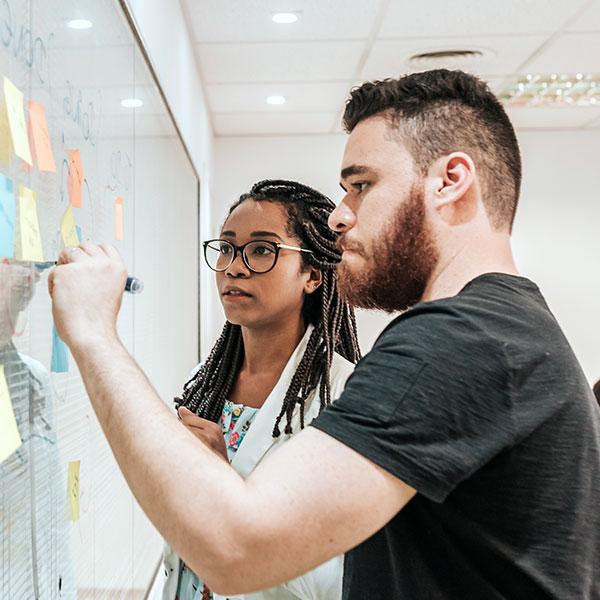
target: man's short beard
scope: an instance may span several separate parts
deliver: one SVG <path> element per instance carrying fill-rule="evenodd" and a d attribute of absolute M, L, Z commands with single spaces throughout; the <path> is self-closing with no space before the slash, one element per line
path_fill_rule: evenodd
<path fill-rule="evenodd" d="M 363 250 L 358 252 L 365 261 L 365 268 L 358 272 L 352 270 L 346 262 L 342 262 L 338 268 L 340 294 L 352 305 L 359 308 L 376 309 L 393 312 L 406 310 L 420 301 L 438 260 L 438 252 L 426 220 L 423 191 L 417 185 L 413 185 L 406 200 L 396 214 L 393 221 L 369 247 L 363 245 Z"/>

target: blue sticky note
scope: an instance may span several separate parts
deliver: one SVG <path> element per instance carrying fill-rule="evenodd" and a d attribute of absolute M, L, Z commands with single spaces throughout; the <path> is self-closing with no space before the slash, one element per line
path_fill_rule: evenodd
<path fill-rule="evenodd" d="M 83 239 L 82 231 L 80 227 L 76 225 L 76 232 L 80 243 L 82 243 Z"/>
<path fill-rule="evenodd" d="M 14 257 L 14 240 L 16 212 L 16 207 L 12 180 L 0 173 L 0 256 L 10 258 Z"/>
<path fill-rule="evenodd" d="M 58 334 L 55 326 L 53 324 L 53 339 L 52 348 L 51 371 L 57 373 L 61 373 L 68 372 L 68 357 L 67 346 L 61 339 Z"/>

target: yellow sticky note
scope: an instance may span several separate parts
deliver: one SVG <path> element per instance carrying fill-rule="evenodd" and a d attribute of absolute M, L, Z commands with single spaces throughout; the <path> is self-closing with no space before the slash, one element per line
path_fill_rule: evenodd
<path fill-rule="evenodd" d="M 80 244 L 76 229 L 76 224 L 74 214 L 71 206 L 69 206 L 63 216 L 61 222 L 61 236 L 64 247 L 76 247 Z"/>
<path fill-rule="evenodd" d="M 19 228 L 20 246 L 17 258 L 24 261 L 30 261 L 41 262 L 44 260 L 35 196 L 34 192 L 30 189 L 21 185 L 19 188 Z"/>
<path fill-rule="evenodd" d="M 68 190 L 71 206 L 79 208 L 82 206 L 82 186 L 84 177 L 80 151 L 77 148 L 72 150 L 68 150 L 69 162 Z"/>
<path fill-rule="evenodd" d="M 10 129 L 7 110 L 6 103 L 2 98 L 0 109 L 0 161 L 5 167 L 10 168 L 12 156 L 12 145 Z"/>
<path fill-rule="evenodd" d="M 4 365 L 0 365 L 0 462 L 2 462 L 20 447 L 22 443 L 18 429 L 12 405 L 4 372 Z"/>
<path fill-rule="evenodd" d="M 50 140 L 44 106 L 36 101 L 31 100 L 29 103 L 29 113 L 31 132 L 33 140 L 34 149 L 39 170 L 49 172 L 57 172 Z"/>
<path fill-rule="evenodd" d="M 77 521 L 80 517 L 80 483 L 79 479 L 80 467 L 80 460 L 68 462 L 68 484 L 67 493 L 69 504 L 68 519 L 72 521 Z"/>
<path fill-rule="evenodd" d="M 4 91 L 12 140 L 16 154 L 32 167 L 32 162 L 25 116 L 23 108 L 23 94 L 8 78 L 4 77 Z"/>
<path fill-rule="evenodd" d="M 123 197 L 117 197 L 115 201 L 115 240 L 123 240 Z"/>

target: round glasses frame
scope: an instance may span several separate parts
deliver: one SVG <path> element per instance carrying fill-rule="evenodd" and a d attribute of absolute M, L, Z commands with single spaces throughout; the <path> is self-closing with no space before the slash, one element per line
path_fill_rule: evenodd
<path fill-rule="evenodd" d="M 279 256 L 280 250 L 284 249 L 312 254 L 313 251 L 305 248 L 297 247 L 267 240 L 254 240 L 238 246 L 227 240 L 217 239 L 208 240 L 203 242 L 204 254 L 205 262 L 210 269 L 216 272 L 222 272 L 228 269 L 233 264 L 239 252 L 245 265 L 251 272 L 258 274 L 263 274 L 269 272 L 276 266 Z M 246 248 L 257 243 L 267 245 L 273 249 L 274 255 L 273 263 L 269 269 L 262 271 L 258 271 L 251 266 L 245 252 Z M 216 268 L 211 265 L 207 255 L 207 251 L 210 244 L 217 242 L 228 245 L 232 250 L 230 261 L 227 265 L 221 268 Z"/>

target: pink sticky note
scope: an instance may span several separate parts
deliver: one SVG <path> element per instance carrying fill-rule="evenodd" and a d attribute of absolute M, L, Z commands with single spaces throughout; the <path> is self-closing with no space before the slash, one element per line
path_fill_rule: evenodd
<path fill-rule="evenodd" d="M 74 207 L 81 208 L 82 204 L 82 197 L 83 169 L 80 152 L 77 148 L 72 150 L 67 150 L 69 158 L 69 168 L 68 191 L 71 205 Z"/>
<path fill-rule="evenodd" d="M 29 113 L 31 134 L 33 139 L 33 145 L 38 164 L 39 170 L 49 172 L 57 172 L 50 140 L 44 106 L 36 101 L 31 100 L 29 103 Z"/>
<path fill-rule="evenodd" d="M 115 239 L 119 241 L 123 239 L 123 197 L 117 197 L 115 201 Z"/>

